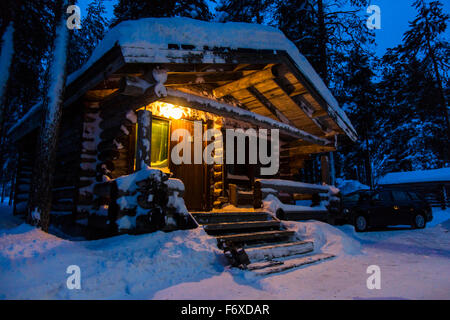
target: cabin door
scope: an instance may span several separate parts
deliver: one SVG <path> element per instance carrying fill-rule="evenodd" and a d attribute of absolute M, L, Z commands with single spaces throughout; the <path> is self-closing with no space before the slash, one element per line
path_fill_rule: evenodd
<path fill-rule="evenodd" d="M 185 186 L 184 200 L 188 210 L 193 211 L 198 210 L 202 211 L 208 209 L 208 198 L 206 174 L 207 166 L 204 164 L 194 164 L 194 146 L 193 139 L 189 142 L 191 153 L 191 164 L 187 164 L 183 163 L 179 165 L 175 165 L 171 160 L 169 166 L 170 170 L 173 174 L 173 177 L 182 180 Z M 191 136 L 194 137 L 194 122 L 186 120 L 171 120 L 171 134 L 177 129 L 185 129 L 190 132 Z M 174 146 L 178 144 L 178 141 L 170 141 L 170 155 Z M 203 125 L 203 133 L 206 129 L 206 125 Z M 205 146 L 203 145 L 202 151 Z"/>

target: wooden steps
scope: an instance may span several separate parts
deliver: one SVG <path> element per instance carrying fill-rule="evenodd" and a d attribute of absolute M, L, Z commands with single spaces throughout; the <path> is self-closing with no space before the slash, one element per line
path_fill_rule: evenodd
<path fill-rule="evenodd" d="M 245 247 L 245 251 L 249 257 L 250 261 L 267 260 L 301 254 L 312 252 L 314 249 L 314 243 L 309 241 L 293 241 L 291 242 L 281 243 L 269 245 L 252 247 Z"/>
<path fill-rule="evenodd" d="M 271 240 L 275 240 L 284 239 L 292 236 L 296 233 L 294 231 L 284 230 L 278 230 L 274 231 L 268 231 L 247 233 L 226 235 L 222 236 L 216 236 L 220 248 L 225 241 L 230 241 L 236 244 L 244 244 L 250 242 L 265 240 L 267 241 Z"/>
<path fill-rule="evenodd" d="M 299 241 L 295 236 L 295 232 L 284 228 L 280 220 L 266 212 L 249 210 L 250 211 L 220 212 L 191 212 L 191 214 L 207 233 L 216 237 L 217 241 L 218 247 L 225 250 L 225 254 L 233 265 L 239 265 L 247 259 L 236 258 L 241 253 L 231 253 L 237 249 L 242 250 L 251 262 L 247 265 L 247 269 L 261 275 L 274 273 L 317 262 L 331 258 L 333 256 L 328 254 L 304 255 L 314 251 L 314 243 L 310 241 Z M 234 247 L 235 249 L 228 251 L 229 249 Z"/>
<path fill-rule="evenodd" d="M 214 212 L 210 213 L 200 212 L 191 212 L 191 215 L 195 218 L 198 223 L 203 225 L 210 224 L 233 222 L 248 221 L 263 221 L 270 220 L 273 218 L 265 212 L 260 212 L 256 211 L 256 212 L 251 211 L 249 212 Z"/>
<path fill-rule="evenodd" d="M 207 232 L 224 231 L 240 230 L 249 229 L 257 229 L 280 228 L 280 222 L 273 220 L 271 221 L 254 221 L 232 222 L 217 223 L 211 224 L 207 224 L 203 227 Z"/>
<path fill-rule="evenodd" d="M 315 263 L 330 259 L 336 256 L 330 254 L 324 253 L 320 253 L 296 258 L 292 258 L 288 260 L 282 261 L 272 260 L 274 261 L 268 261 L 266 264 L 262 263 L 251 264 L 247 266 L 248 269 L 259 275 L 265 275 L 282 272 L 290 269 Z"/>

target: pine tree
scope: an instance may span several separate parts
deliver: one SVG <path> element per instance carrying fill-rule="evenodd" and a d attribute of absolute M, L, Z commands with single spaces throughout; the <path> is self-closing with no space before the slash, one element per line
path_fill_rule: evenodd
<path fill-rule="evenodd" d="M 4 109 L 4 97 L 6 90 L 6 86 L 9 78 L 10 70 L 14 48 L 13 38 L 14 30 L 13 24 L 14 23 L 10 22 L 3 35 L 1 44 L 0 59 L 0 70 L 2 70 L 2 74 L 0 76 L 0 131 L 3 131 L 3 125 L 4 117 L 3 119 Z"/>
<path fill-rule="evenodd" d="M 105 17 L 106 9 L 102 0 L 93 0 L 88 6 L 86 15 L 81 22 L 81 29 L 77 29 L 71 30 L 68 64 L 68 75 L 81 67 L 88 59 L 97 45 L 103 38 L 106 32 L 109 22 Z"/>
<path fill-rule="evenodd" d="M 337 7 L 335 1 L 327 0 L 278 0 L 275 12 L 275 20 L 278 26 L 288 38 L 296 44 L 302 54 L 306 57 L 326 83 L 332 85 L 340 79 L 334 79 L 334 71 L 341 69 L 343 57 L 354 48 L 365 49 L 367 45 L 374 41 L 373 36 L 366 27 L 361 8 L 365 8 L 369 1 L 363 0 L 342 0 Z"/>
<path fill-rule="evenodd" d="M 41 98 L 43 77 L 51 41 L 51 24 L 53 20 L 52 1 L 48 0 L 42 1 L 25 1 L 3 0 L 0 5 L 0 30 L 3 34 L 8 26 L 12 22 L 14 26 L 14 37 L 13 41 L 14 53 L 12 58 L 9 76 L 3 96 L 2 106 L 3 120 L 0 132 L 0 164 L 1 176 L 9 178 L 14 170 L 10 165 L 14 165 L 14 161 L 5 162 L 14 153 L 13 146 L 9 144 L 6 134 L 8 128 L 15 124 L 18 119 Z"/>
<path fill-rule="evenodd" d="M 376 135 L 378 127 L 378 120 L 380 116 L 379 100 L 377 97 L 377 89 L 374 79 L 375 75 L 373 71 L 375 62 L 374 58 L 357 48 L 350 52 L 346 58 L 341 74 L 335 75 L 342 80 L 335 88 L 335 94 L 339 97 L 339 101 L 346 112 L 359 135 L 359 140 L 356 144 L 348 141 L 343 141 L 339 150 L 338 162 L 341 169 L 341 176 L 351 177 L 362 180 L 362 182 L 368 185 L 373 185 L 373 164 L 376 141 Z M 359 177 L 354 176 L 354 167 L 362 168 L 364 170 L 359 170 Z"/>
<path fill-rule="evenodd" d="M 433 76 L 438 91 L 439 99 L 438 104 L 441 115 L 445 121 L 443 125 L 447 128 L 447 139 L 446 144 L 450 143 L 450 118 L 446 94 L 444 89 L 448 84 L 448 74 L 444 75 L 444 69 L 448 71 L 450 59 L 450 44 L 441 36 L 445 33 L 449 19 L 449 15 L 443 12 L 443 5 L 438 1 L 433 1 L 429 3 L 423 0 L 416 0 L 413 5 L 417 9 L 418 13 L 414 20 L 410 24 L 409 29 L 404 36 L 404 44 L 400 47 L 398 51 L 405 58 L 417 57 L 426 68 Z M 447 149 L 447 159 L 450 160 L 450 153 Z"/>
<path fill-rule="evenodd" d="M 174 17 L 179 16 L 184 17 L 188 17 L 200 20 L 211 20 L 211 15 L 206 0 L 155 0 L 151 1 L 141 0 L 121 0 L 115 5 L 114 10 L 115 19 L 112 24 L 114 26 L 123 21 L 128 20 L 134 20 L 147 17 Z"/>
<path fill-rule="evenodd" d="M 33 223 L 38 223 L 43 230 L 48 232 L 52 197 L 51 190 L 52 190 L 54 165 L 56 154 L 56 147 L 60 122 L 62 111 L 62 105 L 66 79 L 66 71 L 69 33 L 66 23 L 65 9 L 71 4 L 68 0 L 57 0 L 55 6 L 55 24 L 54 41 L 51 60 L 48 69 L 45 94 L 43 101 L 43 115 L 38 143 L 38 152 L 31 184 L 30 196 L 28 204 L 29 215 L 28 220 Z"/>
<path fill-rule="evenodd" d="M 270 7 L 274 5 L 275 0 L 221 0 L 218 4 L 216 8 L 216 17 L 218 21 L 224 22 L 228 21 L 241 22 L 253 23 L 262 24 L 268 20 L 268 13 Z"/>
<path fill-rule="evenodd" d="M 399 51 L 403 49 L 401 45 L 388 51 L 383 58 L 383 78 L 379 86 L 383 109 L 383 121 L 380 127 L 380 137 L 378 147 L 379 174 L 394 171 L 407 171 L 442 167 L 445 151 L 442 137 L 446 135 L 441 115 L 431 112 L 439 102 L 439 93 L 432 76 L 420 59 L 414 56 L 402 57 Z"/>

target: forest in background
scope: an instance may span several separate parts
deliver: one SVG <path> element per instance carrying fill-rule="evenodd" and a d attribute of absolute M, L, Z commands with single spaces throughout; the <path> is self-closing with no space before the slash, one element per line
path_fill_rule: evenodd
<path fill-rule="evenodd" d="M 259 23 L 278 27 L 309 60 L 346 112 L 359 135 L 358 142 L 341 141 L 339 150 L 334 153 L 336 177 L 357 180 L 368 185 L 387 172 L 440 168 L 450 165 L 449 95 L 449 68 L 450 46 L 445 34 L 449 19 L 440 1 L 415 0 L 413 4 L 417 12 L 399 46 L 388 49 L 383 57 L 376 57 L 374 31 L 366 27 L 368 0 L 216 0 L 213 10 L 206 0 L 119 0 L 114 9 L 114 17 L 107 20 L 104 1 L 92 0 L 81 22 L 82 28 L 70 30 L 69 51 L 67 64 L 68 74 L 78 69 L 88 58 L 108 29 L 125 20 L 147 17 L 166 17 L 183 16 L 202 20 L 224 22 L 229 21 Z M 11 24 L 14 30 L 13 51 L 10 72 L 1 72 L 8 75 L 4 87 L 0 89 L 0 149 L 1 180 L 8 181 L 11 177 L 15 161 L 6 133 L 26 112 L 44 97 L 57 22 L 55 1 L 49 0 L 31 1 L 3 0 L 0 5 L 0 35 L 5 35 Z M 312 159 L 309 169 L 319 171 L 319 161 Z M 3 40 L 2 49 L 8 44 Z"/>

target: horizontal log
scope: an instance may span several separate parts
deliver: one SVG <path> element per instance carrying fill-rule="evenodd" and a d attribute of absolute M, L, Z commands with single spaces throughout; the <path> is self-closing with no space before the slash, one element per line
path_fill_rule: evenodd
<path fill-rule="evenodd" d="M 167 97 L 161 97 L 160 100 L 178 105 L 186 105 L 192 108 L 216 114 L 224 117 L 228 117 L 237 120 L 243 121 L 263 128 L 272 129 L 279 129 L 281 135 L 285 135 L 295 139 L 302 139 L 315 144 L 324 145 L 329 145 L 333 143 L 326 139 L 321 138 L 299 129 L 288 125 L 243 109 L 218 102 L 218 101 L 201 96 L 198 96 L 183 92 L 169 88 L 166 89 L 168 93 Z"/>
<path fill-rule="evenodd" d="M 111 191 L 117 186 L 114 186 L 115 182 L 106 182 L 104 183 L 98 183 L 94 185 L 94 194 L 101 197 L 108 197 L 111 195 Z"/>
<path fill-rule="evenodd" d="M 147 90 L 154 85 L 145 80 L 138 77 L 126 76 L 121 79 L 119 85 L 119 92 L 124 95 L 137 97 L 142 95 L 144 94 L 146 90 Z"/>
<path fill-rule="evenodd" d="M 289 181 L 264 179 L 259 179 L 255 181 L 255 189 L 259 189 L 268 188 L 280 191 L 282 192 L 304 194 L 325 193 L 329 193 L 329 188 L 325 186 L 311 184 L 301 183 L 293 181 Z"/>
<path fill-rule="evenodd" d="M 333 146 L 327 146 L 311 145 L 309 146 L 302 146 L 293 148 L 289 150 L 289 155 L 291 156 L 295 156 L 305 154 L 312 154 L 328 152 L 333 152 L 337 149 Z"/>
<path fill-rule="evenodd" d="M 218 98 L 231 94 L 233 92 L 250 87 L 267 80 L 275 78 L 271 68 L 253 73 L 238 80 L 227 84 L 217 88 L 213 90 L 214 96 Z"/>

